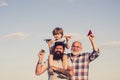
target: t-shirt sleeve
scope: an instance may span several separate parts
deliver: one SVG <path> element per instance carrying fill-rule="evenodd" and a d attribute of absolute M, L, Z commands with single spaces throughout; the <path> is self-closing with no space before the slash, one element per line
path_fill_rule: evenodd
<path fill-rule="evenodd" d="M 48 59 L 45 61 L 44 61 L 42 65 L 48 68 L 49 68 L 48 63 Z"/>

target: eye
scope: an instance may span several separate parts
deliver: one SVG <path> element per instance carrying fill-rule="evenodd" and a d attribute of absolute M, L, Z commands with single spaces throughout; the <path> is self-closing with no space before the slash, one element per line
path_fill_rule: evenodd
<path fill-rule="evenodd" d="M 74 47 L 79 48 L 79 46 L 71 46 Z"/>

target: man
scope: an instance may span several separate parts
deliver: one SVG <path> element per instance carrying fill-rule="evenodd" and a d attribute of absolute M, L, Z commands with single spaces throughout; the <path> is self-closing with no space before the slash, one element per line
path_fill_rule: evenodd
<path fill-rule="evenodd" d="M 50 67 L 48 61 L 48 59 L 43 65 L 42 62 L 44 55 L 44 51 L 40 51 L 38 55 L 39 57 L 38 64 L 37 62 L 36 68 L 36 72 L 35 70 L 36 75 L 40 75 L 47 70 L 48 70 L 49 78 L 49 80 L 68 80 L 68 79 L 61 75 L 59 74 L 63 74 L 62 73 L 61 71 L 65 71 L 63 73 L 64 73 L 67 71 L 63 69 L 62 60 L 64 54 L 65 46 L 63 43 L 64 42 L 56 42 L 53 50 L 54 50 L 53 58 L 53 62 L 54 62 L 53 66 Z"/>
<path fill-rule="evenodd" d="M 81 42 L 77 41 L 73 42 L 72 46 L 71 47 L 71 51 L 73 52 L 68 54 L 69 58 L 68 56 L 68 62 L 70 62 L 71 61 L 73 65 L 73 75 L 71 79 L 72 80 L 88 80 L 88 73 L 89 67 L 89 63 L 95 59 L 99 56 L 99 51 L 95 43 L 95 40 L 93 34 L 90 34 L 89 37 L 91 43 L 93 48 L 93 52 L 91 53 L 81 53 L 82 49 L 82 46 Z"/>

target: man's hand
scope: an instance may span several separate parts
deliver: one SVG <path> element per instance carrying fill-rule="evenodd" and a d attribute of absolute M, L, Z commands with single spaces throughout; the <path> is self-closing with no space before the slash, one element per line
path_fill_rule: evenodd
<path fill-rule="evenodd" d="M 90 31 L 88 37 L 89 35 L 89 39 L 92 45 L 93 49 L 93 50 L 98 51 L 98 49 L 95 42 L 95 37 L 92 32 L 90 34 Z"/>
<path fill-rule="evenodd" d="M 93 34 L 90 34 L 89 37 L 90 40 L 93 41 L 95 37 Z"/>
<path fill-rule="evenodd" d="M 39 61 L 37 62 L 42 63 L 42 59 L 43 61 L 45 51 L 42 49 L 43 50 L 39 51 L 38 58 L 39 56 Z"/>

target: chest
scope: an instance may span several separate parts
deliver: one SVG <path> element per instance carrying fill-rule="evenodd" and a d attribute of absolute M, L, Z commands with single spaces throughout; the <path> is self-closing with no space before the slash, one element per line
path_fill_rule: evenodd
<path fill-rule="evenodd" d="M 84 56 L 79 56 L 81 57 L 78 57 L 74 59 L 73 60 L 73 65 L 75 69 L 84 69 L 89 67 L 89 61 L 88 57 Z"/>
<path fill-rule="evenodd" d="M 63 68 L 62 63 L 62 61 L 60 60 L 56 61 L 54 61 L 54 66 L 61 68 Z"/>

